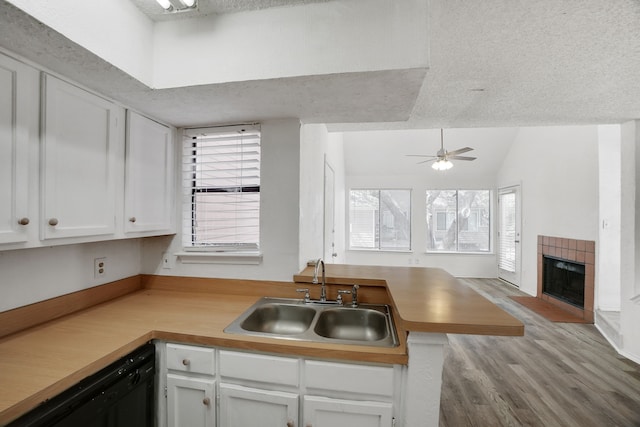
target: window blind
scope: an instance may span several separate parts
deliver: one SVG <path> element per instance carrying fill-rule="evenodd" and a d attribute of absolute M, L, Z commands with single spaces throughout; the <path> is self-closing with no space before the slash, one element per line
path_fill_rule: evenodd
<path fill-rule="evenodd" d="M 512 192 L 508 193 L 503 193 L 499 194 L 500 217 L 499 238 L 499 249 L 498 266 L 503 270 L 511 272 L 516 272 L 516 255 L 515 257 L 516 246 L 515 242 L 516 238 L 515 206 L 516 198 L 516 194 Z"/>
<path fill-rule="evenodd" d="M 252 125 L 215 128 L 185 129 L 183 160 L 183 193 L 184 197 L 183 228 L 183 245 L 186 250 L 241 251 L 255 251 L 259 249 L 260 197 L 260 152 L 261 144 L 259 127 Z"/>

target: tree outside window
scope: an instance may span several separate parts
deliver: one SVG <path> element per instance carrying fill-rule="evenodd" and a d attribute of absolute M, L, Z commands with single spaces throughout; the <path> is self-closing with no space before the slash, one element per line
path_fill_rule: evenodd
<path fill-rule="evenodd" d="M 411 191 L 406 189 L 396 190 L 359 189 L 350 191 L 350 204 L 349 209 L 350 227 L 349 231 L 350 249 L 404 250 L 410 250 L 411 244 L 410 226 L 411 222 Z"/>
<path fill-rule="evenodd" d="M 488 252 L 490 248 L 490 218 L 491 192 L 487 190 L 428 190 L 426 195 L 427 247 L 427 251 L 436 252 Z"/>

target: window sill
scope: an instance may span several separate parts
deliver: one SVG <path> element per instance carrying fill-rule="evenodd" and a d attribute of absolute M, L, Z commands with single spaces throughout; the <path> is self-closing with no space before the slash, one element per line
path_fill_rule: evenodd
<path fill-rule="evenodd" d="M 378 253 L 413 253 L 413 250 L 407 249 L 400 249 L 396 250 L 392 249 L 377 249 L 357 248 L 351 248 L 347 251 L 353 252 L 357 252 Z"/>
<path fill-rule="evenodd" d="M 197 252 L 179 252 L 174 254 L 180 259 L 183 264 L 227 264 L 250 265 L 259 265 L 262 261 L 262 253 L 258 252 Z"/>
<path fill-rule="evenodd" d="M 428 255 L 458 255 L 485 256 L 493 256 L 496 254 L 492 251 L 488 252 L 469 252 L 447 251 L 426 251 L 425 254 Z"/>

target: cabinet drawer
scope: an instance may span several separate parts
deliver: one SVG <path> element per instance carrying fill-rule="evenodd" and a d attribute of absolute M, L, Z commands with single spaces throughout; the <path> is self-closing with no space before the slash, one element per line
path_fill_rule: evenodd
<path fill-rule="evenodd" d="M 305 366 L 306 385 L 309 389 L 346 392 L 392 397 L 394 393 L 394 371 L 393 367 L 368 366 L 317 361 L 306 361 Z"/>
<path fill-rule="evenodd" d="M 176 344 L 167 344 L 167 368 L 170 370 L 203 374 L 209 375 L 213 375 L 215 370 L 215 350 L 211 348 L 192 346 L 188 346 Z"/>
<path fill-rule="evenodd" d="M 267 383 L 293 386 L 297 387 L 299 384 L 299 371 L 297 359 L 282 357 L 261 355 L 229 351 L 220 351 L 220 375 L 224 377 L 252 381 Z"/>

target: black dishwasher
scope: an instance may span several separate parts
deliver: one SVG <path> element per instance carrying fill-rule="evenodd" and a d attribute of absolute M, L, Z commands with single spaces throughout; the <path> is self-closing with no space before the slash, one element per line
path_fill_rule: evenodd
<path fill-rule="evenodd" d="M 141 347 L 51 399 L 44 402 L 33 410 L 12 422 L 6 427 L 153 427 L 155 422 L 155 346 L 149 343 Z"/>

